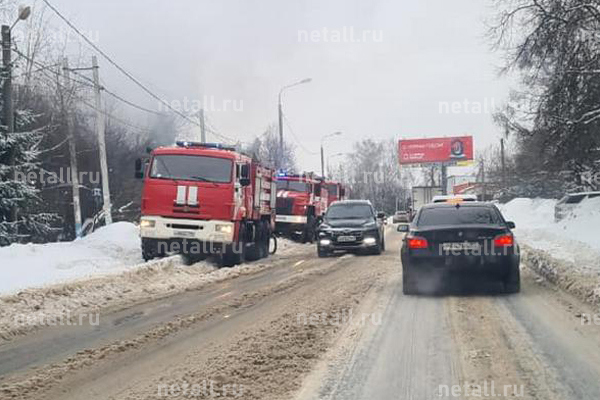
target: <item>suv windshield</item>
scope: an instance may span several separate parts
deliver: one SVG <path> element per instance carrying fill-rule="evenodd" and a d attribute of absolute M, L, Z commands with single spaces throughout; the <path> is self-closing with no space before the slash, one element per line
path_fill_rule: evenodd
<path fill-rule="evenodd" d="M 232 169 L 233 162 L 228 159 L 202 156 L 180 155 L 158 155 L 154 157 L 150 174 L 150 178 L 191 180 L 220 183 L 227 183 L 231 181 Z"/>
<path fill-rule="evenodd" d="M 284 190 L 302 192 L 310 192 L 310 187 L 309 183 L 297 181 L 285 180 L 280 180 L 276 182 L 277 190 Z"/>
<path fill-rule="evenodd" d="M 444 207 L 442 208 L 433 208 L 423 209 L 419 217 L 417 224 L 419 226 L 452 225 L 485 224 L 500 224 L 501 220 L 497 212 L 491 208 L 485 207 Z"/>
<path fill-rule="evenodd" d="M 374 215 L 370 206 L 366 204 L 341 204 L 339 205 L 335 205 L 330 207 L 326 213 L 326 218 L 331 219 L 360 219 L 373 218 Z"/>

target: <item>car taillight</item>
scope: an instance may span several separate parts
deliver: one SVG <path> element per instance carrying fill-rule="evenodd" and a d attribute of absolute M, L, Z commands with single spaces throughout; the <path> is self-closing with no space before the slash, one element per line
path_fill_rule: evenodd
<path fill-rule="evenodd" d="M 509 247 L 514 245 L 514 238 L 512 234 L 507 234 L 503 235 L 495 236 L 494 241 L 494 246 L 497 247 Z"/>
<path fill-rule="evenodd" d="M 424 249 L 428 248 L 428 243 L 426 239 L 421 237 L 411 237 L 407 239 L 409 249 Z"/>

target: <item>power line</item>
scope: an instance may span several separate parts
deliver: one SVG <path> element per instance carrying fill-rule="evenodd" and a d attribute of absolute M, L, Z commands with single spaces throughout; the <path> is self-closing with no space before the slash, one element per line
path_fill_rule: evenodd
<path fill-rule="evenodd" d="M 318 152 L 314 152 L 305 147 L 297 137 L 294 132 L 287 117 L 283 112 L 282 114 L 286 125 L 290 131 L 295 142 L 307 153 L 311 155 L 315 155 L 319 154 Z"/>
<path fill-rule="evenodd" d="M 126 99 L 121 96 L 110 90 L 106 86 L 102 85 L 101 89 L 108 94 L 118 100 L 130 106 L 145 112 L 157 115 L 163 115 L 165 114 L 144 107 L 134 103 Z M 82 74 L 75 70 L 71 69 L 73 73 L 93 83 L 92 79 Z"/>
<path fill-rule="evenodd" d="M 118 122 L 129 127 L 137 130 L 141 133 L 147 132 L 147 129 L 141 127 L 131 123 L 103 110 L 99 110 L 93 105 L 87 102 L 86 100 L 79 96 L 74 96 L 85 105 L 95 110 L 96 110 Z M 47 77 L 53 80 L 56 77 L 47 75 L 48 70 L 50 67 L 32 59 L 15 48 L 14 50 L 21 56 L 28 60 L 34 64 L 43 67 L 39 71 Z M 73 77 L 68 77 L 70 81 L 73 81 L 89 87 L 95 87 L 94 85 L 71 78 Z M 68 89 L 58 80 L 54 81 L 60 88 L 64 89 Z M 51 71 L 58 75 L 60 71 Z"/>
<path fill-rule="evenodd" d="M 137 79 L 118 64 L 95 44 L 89 39 L 72 23 L 64 16 L 47 0 L 43 0 L 44 3 L 72 29 L 80 36 L 95 50 L 101 55 L 110 63 L 138 86 L 149 95 L 170 109 L 179 116 L 195 125 L 200 126 L 200 124 L 189 117 L 182 112 L 173 107 L 168 103 L 155 94 Z"/>

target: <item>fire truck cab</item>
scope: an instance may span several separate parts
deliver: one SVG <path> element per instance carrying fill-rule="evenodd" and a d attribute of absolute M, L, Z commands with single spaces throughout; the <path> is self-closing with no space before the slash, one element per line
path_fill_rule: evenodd
<path fill-rule="evenodd" d="M 280 234 L 296 239 L 300 239 L 303 243 L 314 241 L 316 236 L 316 228 L 320 219 L 326 211 L 328 204 L 328 196 L 326 187 L 321 179 L 312 174 L 289 174 L 285 172 L 279 172 L 276 176 L 277 193 L 276 212 L 276 231 Z"/>
<path fill-rule="evenodd" d="M 194 262 L 212 254 L 219 254 L 223 266 L 231 266 L 242 262 L 267 256 L 271 233 L 274 229 L 276 193 L 273 170 L 263 166 L 257 161 L 233 148 L 217 144 L 186 142 L 177 142 L 177 146 L 156 148 L 152 153 L 148 163 L 144 166 L 140 158 L 136 162 L 136 176 L 144 179 L 141 206 L 140 234 L 142 241 L 142 253 L 145 260 L 176 253 L 182 254 L 187 262 Z"/>
<path fill-rule="evenodd" d="M 340 201 L 346 199 L 345 187 L 341 183 L 333 181 L 325 181 L 324 184 L 327 190 L 328 198 L 327 206 L 331 205 L 335 201 Z"/>

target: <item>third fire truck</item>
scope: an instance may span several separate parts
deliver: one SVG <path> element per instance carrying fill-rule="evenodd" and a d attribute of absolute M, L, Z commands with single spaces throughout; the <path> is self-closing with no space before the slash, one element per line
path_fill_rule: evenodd
<path fill-rule="evenodd" d="M 335 201 L 340 201 L 346 199 L 346 189 L 341 183 L 333 181 L 325 181 L 324 184 L 327 190 L 328 197 L 328 201 L 327 206 L 331 205 Z"/>

